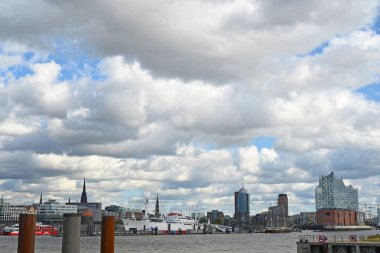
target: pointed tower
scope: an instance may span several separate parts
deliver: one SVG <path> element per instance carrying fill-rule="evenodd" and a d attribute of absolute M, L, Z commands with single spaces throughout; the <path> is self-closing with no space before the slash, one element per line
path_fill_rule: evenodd
<path fill-rule="evenodd" d="M 85 179 L 84 177 L 83 189 L 81 197 L 81 199 L 80 203 L 87 203 L 87 199 L 86 188 L 86 184 Z"/>
<path fill-rule="evenodd" d="M 155 209 L 155 216 L 158 217 L 159 217 L 160 213 L 159 209 L 159 205 L 158 194 L 157 195 Z"/>
<path fill-rule="evenodd" d="M 69 196 L 68 203 L 69 205 L 71 202 L 70 198 Z"/>
<path fill-rule="evenodd" d="M 41 191 L 39 204 L 42 205 L 42 193 Z"/>

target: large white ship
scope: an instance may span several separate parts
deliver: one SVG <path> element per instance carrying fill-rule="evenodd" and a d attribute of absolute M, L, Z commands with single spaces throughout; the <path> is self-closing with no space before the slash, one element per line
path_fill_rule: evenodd
<path fill-rule="evenodd" d="M 133 217 L 130 219 L 123 219 L 125 230 L 137 230 L 156 231 L 165 232 L 172 233 L 170 232 L 182 233 L 186 233 L 187 230 L 191 230 L 196 228 L 195 220 L 188 216 L 184 216 L 179 213 L 172 212 L 160 218 L 149 218 L 145 217 L 139 221 Z"/>

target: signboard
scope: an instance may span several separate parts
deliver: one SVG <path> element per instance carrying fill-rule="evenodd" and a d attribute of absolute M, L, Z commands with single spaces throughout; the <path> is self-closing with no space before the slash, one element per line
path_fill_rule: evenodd
<path fill-rule="evenodd" d="M 320 243 L 324 243 L 327 242 L 327 237 L 323 235 L 320 235 L 318 238 Z"/>

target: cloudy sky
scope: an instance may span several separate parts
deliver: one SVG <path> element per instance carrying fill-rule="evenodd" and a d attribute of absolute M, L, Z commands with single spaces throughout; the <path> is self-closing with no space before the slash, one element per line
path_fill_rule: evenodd
<path fill-rule="evenodd" d="M 279 193 L 288 193 L 291 213 L 315 210 L 314 191 L 320 175 L 326 175 L 332 171 L 359 190 L 359 203 L 380 203 L 380 88 L 380 0 L 311 0 L 307 1 L 249 0 L 104 0 L 0 0 L 0 193 L 13 204 L 37 202 L 41 191 L 46 198 L 55 198 L 62 202 L 79 199 L 83 180 L 86 176 L 89 201 L 101 201 L 104 205 L 115 204 L 142 208 L 144 198 L 149 198 L 151 209 L 157 193 L 165 211 L 218 209 L 233 214 L 233 193 L 244 184 L 251 195 L 251 213 L 257 213 L 274 204 Z"/>

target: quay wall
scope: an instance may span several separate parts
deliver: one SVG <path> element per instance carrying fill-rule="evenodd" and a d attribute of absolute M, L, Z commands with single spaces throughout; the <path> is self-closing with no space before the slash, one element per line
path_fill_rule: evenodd
<path fill-rule="evenodd" d="M 299 240 L 297 243 L 297 253 L 380 253 L 380 241 L 371 241 L 368 237 L 364 236 L 350 235 L 341 235 L 325 236 L 323 235 L 317 236 L 299 236 Z"/>

